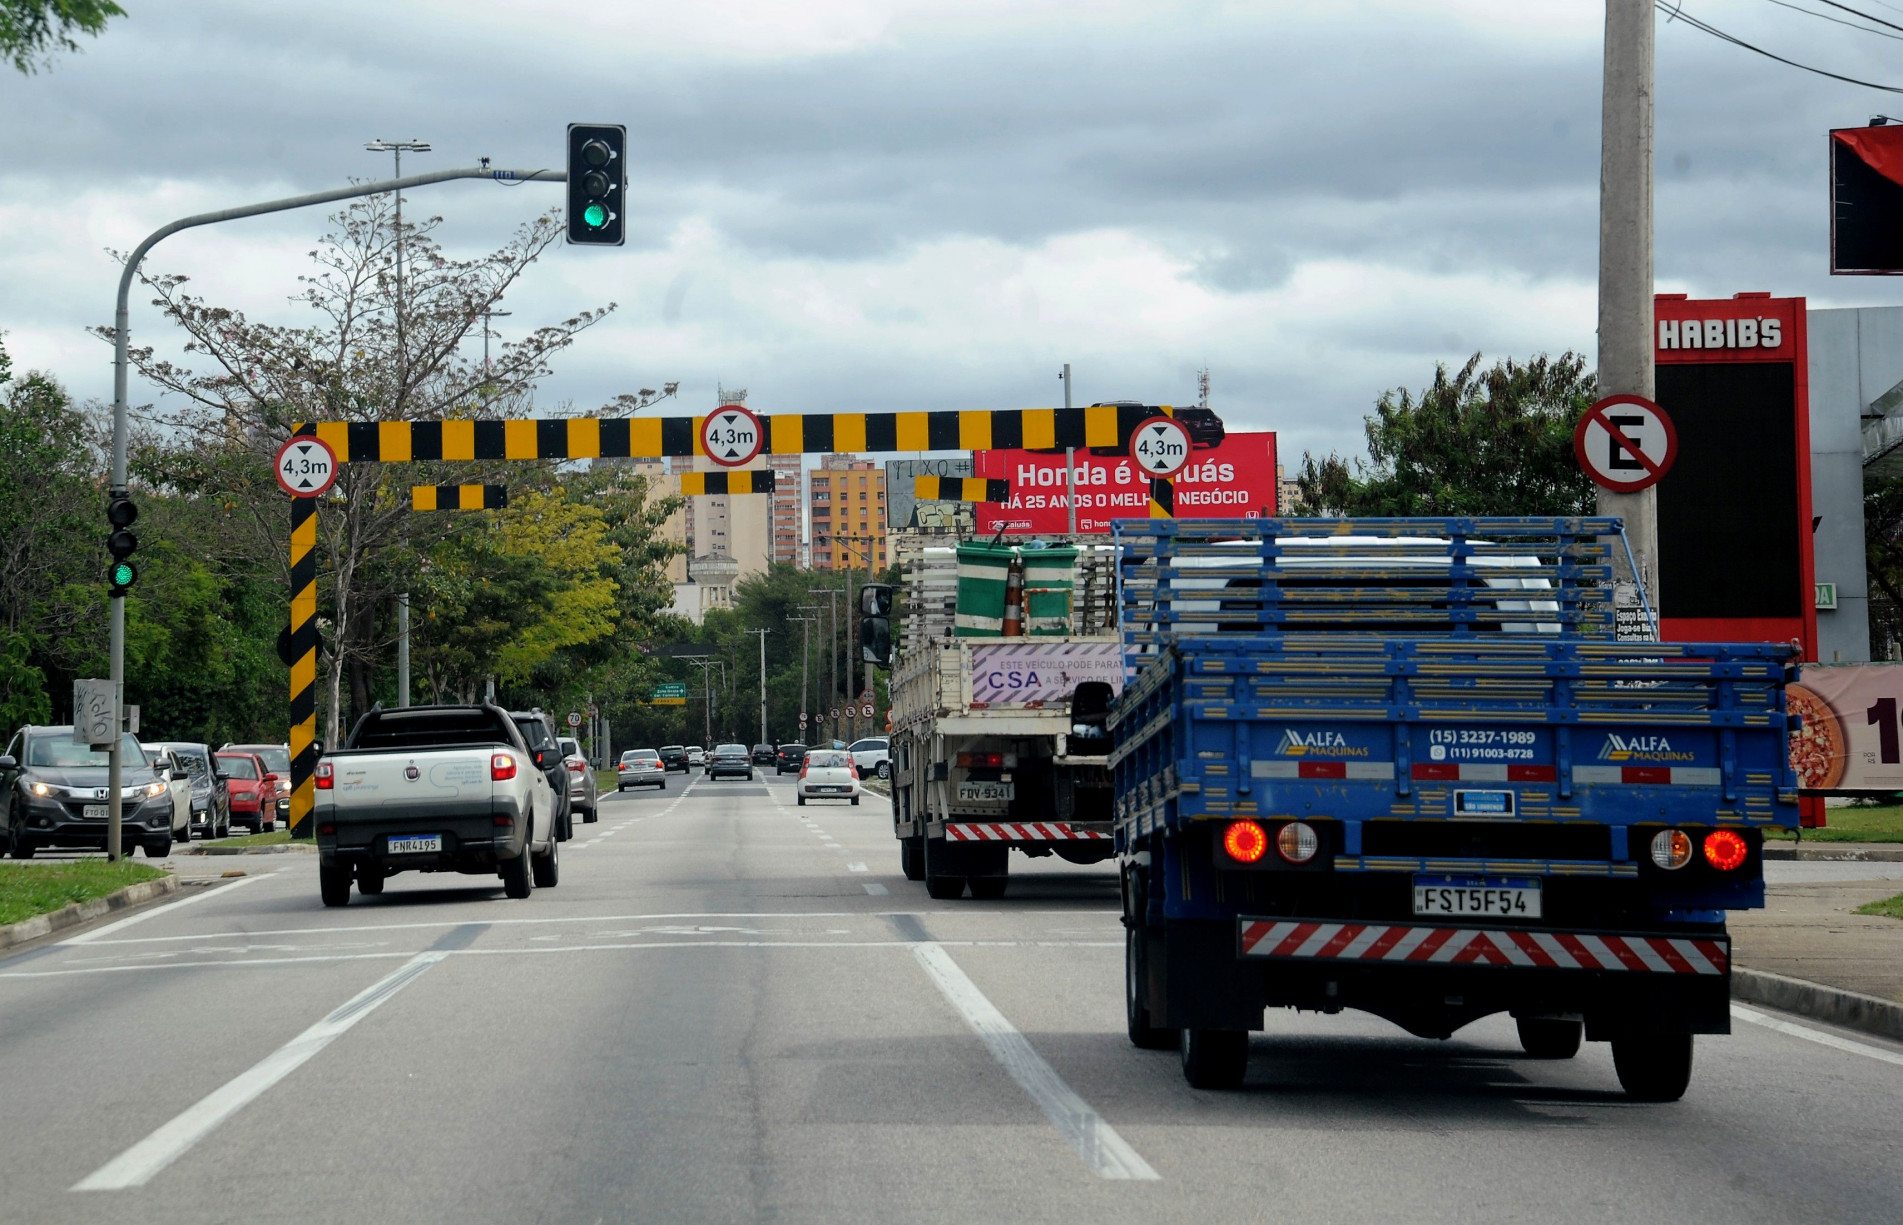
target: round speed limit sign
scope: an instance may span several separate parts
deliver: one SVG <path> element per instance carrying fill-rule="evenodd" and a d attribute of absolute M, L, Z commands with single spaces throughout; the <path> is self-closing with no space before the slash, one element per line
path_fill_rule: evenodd
<path fill-rule="evenodd" d="M 1166 479 L 1172 477 L 1188 464 L 1192 445 L 1187 429 L 1173 418 L 1158 416 L 1143 421 L 1131 435 L 1130 452 L 1132 460 L 1152 479 Z"/>
<path fill-rule="evenodd" d="M 759 418 L 742 405 L 730 404 L 721 407 L 704 419 L 701 428 L 702 449 L 710 460 L 724 467 L 739 467 L 751 462 L 762 450 L 765 444 L 764 431 Z"/>
<path fill-rule="evenodd" d="M 292 497 L 317 497 L 328 491 L 337 479 L 339 467 L 335 454 L 328 444 L 313 436 L 293 436 L 280 446 L 274 460 L 274 471 L 280 487 Z"/>

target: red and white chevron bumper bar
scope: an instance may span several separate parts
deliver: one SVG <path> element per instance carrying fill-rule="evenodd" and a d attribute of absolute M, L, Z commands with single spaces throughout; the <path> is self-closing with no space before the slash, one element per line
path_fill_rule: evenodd
<path fill-rule="evenodd" d="M 1069 824 L 1058 822 L 1029 822 L 1025 823 L 968 823 L 946 824 L 946 839 L 956 841 L 1045 841 L 1068 840 L 1109 840 L 1111 833 L 1074 829 Z"/>
<path fill-rule="evenodd" d="M 1550 931 L 1246 919 L 1239 920 L 1241 956 L 1305 961 L 1505 967 L 1723 976 L 1729 965 L 1727 938 L 1587 934 Z"/>

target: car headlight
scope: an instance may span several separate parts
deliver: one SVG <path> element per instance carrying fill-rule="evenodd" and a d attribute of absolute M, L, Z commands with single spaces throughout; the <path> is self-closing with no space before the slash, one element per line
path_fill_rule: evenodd
<path fill-rule="evenodd" d="M 34 796 L 44 798 L 49 797 L 55 794 L 55 789 L 47 783 L 41 782 L 33 782 L 29 789 Z"/>
<path fill-rule="evenodd" d="M 165 794 L 167 790 L 167 784 L 164 782 L 153 782 L 147 786 L 146 793 L 148 797 L 156 797 Z"/>

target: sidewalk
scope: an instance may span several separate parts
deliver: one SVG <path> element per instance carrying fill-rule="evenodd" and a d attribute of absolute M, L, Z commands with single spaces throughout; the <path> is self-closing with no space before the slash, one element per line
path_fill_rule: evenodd
<path fill-rule="evenodd" d="M 1744 970 L 1773 974 L 1802 983 L 1754 982 L 1739 974 L 1733 995 L 1892 1035 L 1903 1017 L 1903 920 L 1852 913 L 1861 905 L 1903 893 L 1903 884 L 1890 864 L 1875 865 L 1866 879 L 1850 864 L 1840 864 L 1832 874 L 1812 879 L 1794 878 L 1767 865 L 1767 905 L 1765 910 L 1735 911 L 1728 916 L 1735 965 Z M 1855 999 L 1831 998 L 1842 991 L 1891 1003 L 1892 1009 L 1861 1007 Z M 1889 1013 L 1867 1024 L 1847 1017 Z M 1806 991 L 1805 983 L 1819 985 L 1824 991 Z"/>

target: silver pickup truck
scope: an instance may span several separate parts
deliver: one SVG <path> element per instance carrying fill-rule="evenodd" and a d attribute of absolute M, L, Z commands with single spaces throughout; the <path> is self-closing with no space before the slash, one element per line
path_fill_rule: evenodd
<path fill-rule="evenodd" d="M 491 705 L 374 709 L 357 721 L 344 748 L 322 756 L 315 770 L 315 818 L 322 900 L 328 906 L 347 905 L 353 879 L 363 895 L 381 895 L 387 878 L 403 871 L 443 871 L 499 875 L 509 898 L 527 898 L 535 887 L 554 887 L 559 880 L 559 843 L 554 796 L 538 753 L 529 748 L 508 712 Z"/>

